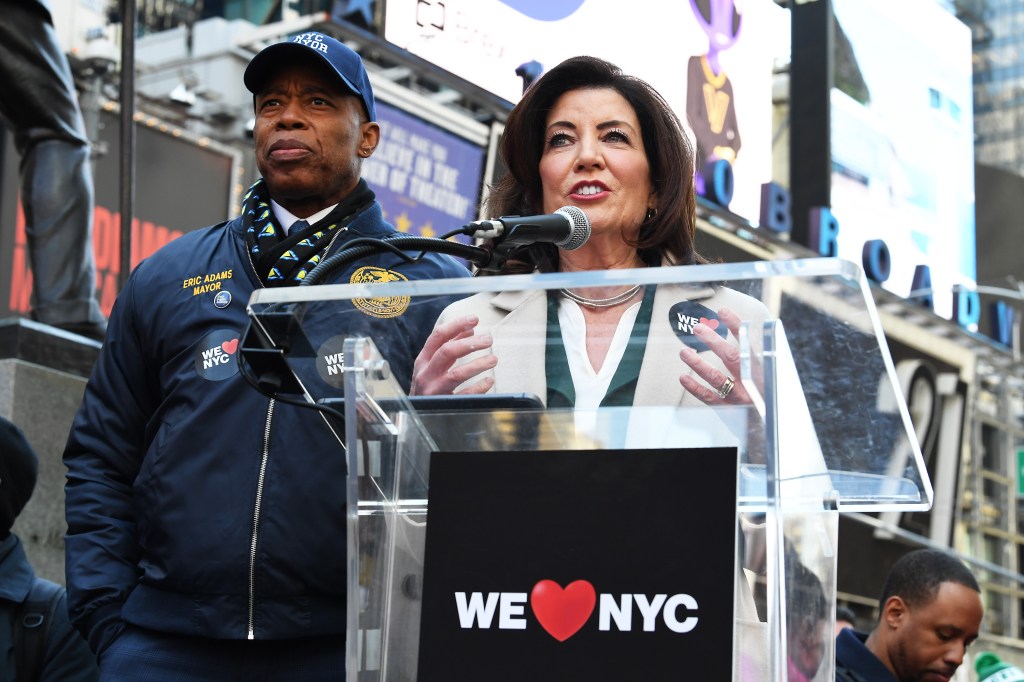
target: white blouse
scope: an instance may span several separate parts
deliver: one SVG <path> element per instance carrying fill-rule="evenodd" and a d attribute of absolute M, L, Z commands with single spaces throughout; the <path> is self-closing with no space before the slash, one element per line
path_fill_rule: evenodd
<path fill-rule="evenodd" d="M 558 317 L 563 342 L 576 395 L 575 402 L 576 409 L 596 409 L 604 398 L 628 344 L 642 301 L 636 302 L 627 309 L 620 318 L 605 359 L 600 371 L 595 372 L 587 353 L 586 344 L 586 323 L 583 312 L 578 304 L 566 298 L 561 298 L 558 309 Z"/>

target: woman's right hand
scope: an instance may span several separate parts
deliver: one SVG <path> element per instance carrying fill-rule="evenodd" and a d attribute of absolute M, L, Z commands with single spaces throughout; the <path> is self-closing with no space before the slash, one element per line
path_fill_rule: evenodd
<path fill-rule="evenodd" d="M 489 352 L 466 362 L 459 361 L 472 353 L 490 348 L 494 342 L 490 335 L 475 335 L 474 330 L 479 321 L 476 316 L 470 315 L 437 325 L 414 362 L 410 395 L 423 395 L 453 394 L 460 385 L 493 368 L 497 363 L 497 357 Z M 486 376 L 458 391 L 459 394 L 480 394 L 490 390 L 494 382 L 493 376 Z"/>

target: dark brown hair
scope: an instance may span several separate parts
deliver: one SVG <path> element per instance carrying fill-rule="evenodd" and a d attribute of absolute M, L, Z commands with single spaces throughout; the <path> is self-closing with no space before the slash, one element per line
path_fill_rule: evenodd
<path fill-rule="evenodd" d="M 548 114 L 559 97 L 571 90 L 608 88 L 617 91 L 634 109 L 641 127 L 644 149 L 648 159 L 652 185 L 657 197 L 656 214 L 645 220 L 633 245 L 647 265 L 659 265 L 665 255 L 678 264 L 705 262 L 694 249 L 695 229 L 694 150 L 678 117 L 660 94 L 644 80 L 623 73 L 619 67 L 596 57 L 580 56 L 565 60 L 533 83 L 508 116 L 499 153 L 508 171 L 492 188 L 485 205 L 492 218 L 507 215 L 534 215 L 542 212 L 542 189 L 539 166 L 544 147 L 544 134 Z M 542 271 L 558 270 L 558 248 L 550 244 L 535 244 L 520 250 L 503 266 L 502 273 L 529 272 L 536 268 Z"/>

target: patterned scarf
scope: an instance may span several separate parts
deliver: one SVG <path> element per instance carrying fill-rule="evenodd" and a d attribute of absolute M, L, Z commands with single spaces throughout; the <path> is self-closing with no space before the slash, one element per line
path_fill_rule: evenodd
<path fill-rule="evenodd" d="M 263 284 L 268 287 L 298 285 L 308 273 L 322 260 L 333 241 L 355 216 L 375 200 L 375 194 L 361 178 L 357 186 L 331 213 L 315 224 L 289 234 L 277 224 L 264 179 L 260 179 L 250 187 L 243 200 L 242 215 L 247 247 L 257 274 Z"/>

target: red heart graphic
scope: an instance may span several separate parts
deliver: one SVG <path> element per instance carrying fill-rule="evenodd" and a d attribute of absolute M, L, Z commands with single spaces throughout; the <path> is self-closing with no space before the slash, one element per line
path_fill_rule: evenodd
<path fill-rule="evenodd" d="M 551 580 L 542 580 L 535 585 L 531 593 L 531 606 L 537 619 L 545 630 L 558 641 L 564 641 L 575 634 L 586 622 L 592 613 L 596 603 L 596 593 L 591 583 L 585 580 L 576 580 L 563 589 L 559 584 Z"/>
<path fill-rule="evenodd" d="M 715 319 L 710 319 L 701 317 L 699 321 L 710 329 L 715 331 L 719 325 L 719 320 Z"/>
<path fill-rule="evenodd" d="M 224 351 L 229 354 L 234 354 L 238 348 L 239 339 L 236 338 L 232 340 L 223 342 L 221 346 Z"/>

